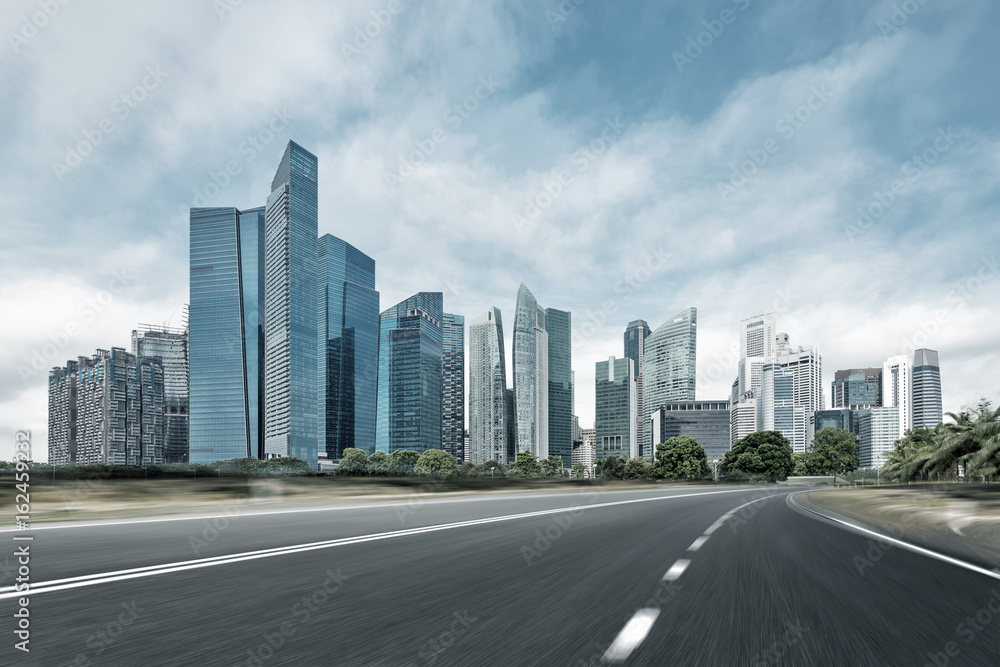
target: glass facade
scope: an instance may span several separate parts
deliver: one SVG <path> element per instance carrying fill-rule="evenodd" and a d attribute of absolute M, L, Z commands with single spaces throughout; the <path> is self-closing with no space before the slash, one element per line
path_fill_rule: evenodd
<path fill-rule="evenodd" d="M 595 368 L 595 403 L 596 459 L 604 459 L 612 455 L 621 458 L 635 458 L 639 456 L 639 449 L 633 438 L 636 431 L 635 417 L 636 411 L 636 389 L 634 369 L 631 359 L 610 357 L 607 361 L 597 362 Z"/>
<path fill-rule="evenodd" d="M 516 417 L 516 451 L 530 451 L 541 460 L 548 456 L 548 339 L 545 312 L 538 304 L 530 290 L 522 283 L 518 291 L 513 336 L 513 373 L 514 409 Z"/>
<path fill-rule="evenodd" d="M 835 378 L 831 386 L 833 392 L 831 402 L 833 408 L 849 408 L 861 406 L 872 407 L 880 407 L 882 396 L 882 368 L 877 368 L 838 370 L 835 374 Z"/>
<path fill-rule="evenodd" d="M 246 457 L 258 457 L 262 451 L 261 389 L 263 340 L 263 308 L 264 208 L 242 211 L 232 208 L 195 208 L 190 211 L 189 400 L 189 461 L 199 463 Z"/>
<path fill-rule="evenodd" d="M 814 413 L 814 419 L 815 433 L 825 428 L 835 428 L 849 431 L 857 436 L 860 434 L 859 411 L 848 408 L 837 408 L 826 410 L 819 410 Z"/>
<path fill-rule="evenodd" d="M 442 404 L 443 408 L 442 425 L 443 450 L 451 454 L 461 463 L 465 458 L 465 379 L 465 321 L 463 316 L 444 313 L 442 320 L 443 351 L 442 356 Z"/>
<path fill-rule="evenodd" d="M 442 448 L 443 328 L 443 293 L 421 292 L 385 311 L 380 316 L 378 392 L 376 427 L 376 450 L 390 453 L 400 449 L 422 451 Z"/>
<path fill-rule="evenodd" d="M 637 409 L 641 412 L 643 408 L 643 369 L 645 342 L 651 332 L 647 322 L 643 320 L 636 320 L 629 323 L 624 334 L 624 356 L 632 360 L 636 375 L 637 395 Z M 637 428 L 635 438 L 640 447 L 640 456 L 647 457 L 651 456 L 651 452 L 646 452 L 642 435 L 641 415 L 637 414 L 636 418 Z"/>
<path fill-rule="evenodd" d="M 318 397 L 318 442 L 330 460 L 340 459 L 345 448 L 359 448 L 370 454 L 375 451 L 375 433 L 379 329 L 379 293 L 375 291 L 375 261 L 343 240 L 328 234 L 320 238 L 318 252 L 319 297 Z"/>
<path fill-rule="evenodd" d="M 545 317 L 548 342 L 548 454 L 562 457 L 564 468 L 571 468 L 573 434 L 573 388 L 571 336 L 572 320 L 570 312 L 547 308 Z"/>
<path fill-rule="evenodd" d="M 265 456 L 293 456 L 306 461 L 315 469 L 318 464 L 317 426 L 319 405 L 317 376 L 318 370 L 318 286 L 317 265 L 318 259 L 317 158 L 294 142 L 289 142 L 272 182 L 266 208 L 265 273 Z"/>
<path fill-rule="evenodd" d="M 864 468 L 880 468 L 886 463 L 886 455 L 893 449 L 895 441 L 900 438 L 900 409 L 896 406 L 884 406 L 859 412 L 859 467 Z"/>
<path fill-rule="evenodd" d="M 492 308 L 488 312 L 474 319 L 469 326 L 469 420 L 470 460 L 478 466 L 489 460 L 495 460 L 503 464 L 508 463 L 508 440 L 507 387 L 503 327 L 500 309 Z"/>
<path fill-rule="evenodd" d="M 644 451 L 652 452 L 652 432 L 649 424 L 652 413 L 668 401 L 695 400 L 696 368 L 697 308 L 691 307 L 676 315 L 651 333 L 645 342 L 644 349 L 643 387 L 644 403 L 642 407 L 642 415 Z"/>
<path fill-rule="evenodd" d="M 666 403 L 654 415 L 654 438 L 659 444 L 673 437 L 685 435 L 696 439 L 704 447 L 708 459 L 712 461 L 721 460 L 730 446 L 730 401 L 671 401 Z"/>
<path fill-rule="evenodd" d="M 939 359 L 937 351 L 926 349 L 919 349 L 914 352 L 912 378 L 913 428 L 933 428 L 943 421 L 943 413 Z"/>

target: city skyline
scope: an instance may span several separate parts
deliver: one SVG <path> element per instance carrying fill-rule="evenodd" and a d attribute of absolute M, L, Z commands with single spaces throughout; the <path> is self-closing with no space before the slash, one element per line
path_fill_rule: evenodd
<path fill-rule="evenodd" d="M 188 208 L 259 205 L 288 138 L 308 147 L 325 164 L 317 183 L 323 203 L 318 232 L 342 237 L 378 262 L 383 304 L 395 303 L 417 290 L 445 291 L 451 312 L 472 316 L 493 305 L 508 314 L 509 333 L 518 283 L 529 284 L 542 301 L 574 313 L 575 405 L 582 424 L 592 424 L 593 362 L 620 352 L 622 330 L 635 318 L 656 324 L 690 304 L 699 308 L 698 400 L 730 395 L 732 322 L 753 313 L 781 309 L 785 330 L 823 350 L 825 389 L 835 369 L 874 366 L 908 346 L 938 349 L 947 361 L 943 410 L 955 411 L 984 397 L 999 400 L 998 387 L 979 370 L 1000 364 L 994 338 L 1000 318 L 989 306 L 1000 294 L 994 202 L 986 193 L 1000 131 L 988 110 L 995 91 L 969 87 L 970 78 L 988 76 L 985 56 L 956 67 L 957 54 L 967 48 L 995 52 L 986 30 L 1000 9 L 975 3 L 955 7 L 927 4 L 889 35 L 877 26 L 892 15 L 892 1 L 864 8 L 794 6 L 777 22 L 773 10 L 752 5 L 699 57 L 679 70 L 674 58 L 713 12 L 696 4 L 649 8 L 649 21 L 638 22 L 610 7 L 589 5 L 552 24 L 541 7 L 520 11 L 402 11 L 382 35 L 348 60 L 340 48 L 378 7 L 355 6 L 317 9 L 298 41 L 325 45 L 315 53 L 292 50 L 248 63 L 235 37 L 271 27 L 272 13 L 245 4 L 221 20 L 209 7 L 180 15 L 165 7 L 120 8 L 117 18 L 137 26 L 127 34 L 68 10 L 5 59 L 31 65 L 38 81 L 5 123 L 7 210 L 0 255 L 8 264 L 33 266 L 4 282 L 5 350 L 0 430 L 31 427 L 37 442 L 45 441 L 45 379 L 50 368 L 99 348 L 128 347 L 128 334 L 140 321 L 177 326 L 187 297 Z M 398 77 L 420 50 L 401 50 L 403 36 L 425 47 L 446 46 L 441 67 L 418 81 Z M 578 40 L 629 45 L 621 57 L 594 61 Z M 453 26 L 474 24 L 484 40 L 473 49 Z M 768 141 L 780 148 L 762 164 L 748 163 Z M 949 55 L 927 72 L 919 55 L 931 51 Z M 748 42 L 769 45 L 749 59 L 733 58 Z M 416 252 L 429 260 L 414 270 L 405 259 Z M 886 103 L 885 113 L 872 122 L 866 110 Z M 104 52 L 88 48 L 94 41 L 122 47 Z M 638 78 L 636 63 L 661 63 Z"/>

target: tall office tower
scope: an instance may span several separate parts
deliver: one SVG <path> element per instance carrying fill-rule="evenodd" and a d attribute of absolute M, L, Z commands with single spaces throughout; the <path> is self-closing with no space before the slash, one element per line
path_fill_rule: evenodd
<path fill-rule="evenodd" d="M 328 461 L 339 460 L 346 448 L 358 448 L 370 454 L 375 452 L 375 433 L 379 330 L 379 294 L 375 289 L 375 261 L 350 244 L 327 233 L 318 240 L 319 311 L 318 328 L 318 436 L 319 450 Z"/>
<path fill-rule="evenodd" d="M 738 364 L 738 393 L 741 398 L 760 386 L 763 364 L 775 361 L 777 354 L 777 316 L 774 312 L 748 318 L 740 322 L 740 358 Z"/>
<path fill-rule="evenodd" d="M 913 403 L 912 422 L 913 427 L 933 428 L 943 421 L 942 398 L 938 352 L 930 349 L 917 349 L 914 353 L 912 376 L 912 399 Z"/>
<path fill-rule="evenodd" d="M 319 404 L 317 379 L 318 365 L 318 294 L 317 265 L 318 259 L 317 158 L 297 144 L 289 141 L 272 182 L 266 208 L 265 303 L 265 453 L 267 457 L 290 456 L 304 460 L 314 469 L 318 467 L 317 414 Z"/>
<path fill-rule="evenodd" d="M 572 447 L 573 389 L 572 355 L 571 348 L 571 312 L 548 308 L 544 311 L 548 339 L 548 454 L 562 457 L 564 468 L 571 468 Z"/>
<path fill-rule="evenodd" d="M 507 387 L 503 330 L 501 312 L 494 307 L 469 323 L 469 432 L 471 461 L 478 466 L 489 460 L 495 460 L 503 464 L 508 463 Z"/>
<path fill-rule="evenodd" d="M 647 322 L 641 319 L 630 322 L 624 333 L 624 356 L 632 360 L 636 375 L 637 395 L 637 409 L 640 413 L 636 415 L 637 432 L 634 436 L 636 442 L 644 449 L 642 412 L 644 408 L 643 377 L 645 342 L 651 332 Z"/>
<path fill-rule="evenodd" d="M 642 407 L 642 446 L 637 455 L 648 459 L 653 453 L 652 431 L 649 421 L 653 412 L 669 401 L 695 400 L 696 368 L 697 309 L 690 307 L 670 319 L 651 333 L 644 343 L 644 381 L 643 385 L 644 403 Z"/>
<path fill-rule="evenodd" d="M 828 428 L 833 428 L 850 431 L 857 437 L 860 433 L 860 410 L 848 408 L 834 408 L 827 410 L 819 410 L 815 412 L 815 430 L 817 433 L 822 430 Z"/>
<path fill-rule="evenodd" d="M 882 393 L 882 368 L 865 368 L 863 369 L 855 369 L 839 370 L 835 372 L 835 378 L 831 386 L 832 390 L 831 408 L 881 407 Z"/>
<path fill-rule="evenodd" d="M 794 452 L 804 453 L 810 439 L 808 428 L 808 417 L 814 413 L 797 402 L 795 397 L 796 369 L 780 363 L 772 363 L 764 364 L 757 408 L 757 430 L 778 431 L 787 438 Z"/>
<path fill-rule="evenodd" d="M 99 463 L 137 466 L 162 464 L 164 447 L 164 370 L 159 357 L 137 357 L 120 348 L 98 350 L 92 358 L 81 357 L 49 372 L 49 428 L 55 437 L 50 438 L 49 449 L 52 462 L 60 464 L 92 464 Z"/>
<path fill-rule="evenodd" d="M 579 424 L 579 418 L 577 415 L 573 415 L 572 420 L 572 436 L 574 441 L 582 441 L 582 431 Z"/>
<path fill-rule="evenodd" d="M 793 348 L 788 344 L 788 334 L 780 334 L 780 339 L 777 346 L 778 352 L 775 360 L 785 369 L 791 371 L 793 378 L 793 401 L 795 405 L 804 407 L 807 414 L 811 414 L 817 410 L 823 409 L 824 405 L 822 385 L 822 359 L 816 347 L 804 348 L 800 346 Z"/>
<path fill-rule="evenodd" d="M 638 443 L 633 439 L 636 432 L 635 416 L 637 412 L 636 384 L 632 359 L 611 357 L 606 361 L 597 362 L 595 366 L 595 411 L 596 455 L 600 460 L 610 456 L 633 458 L 639 457 Z"/>
<path fill-rule="evenodd" d="M 132 333 L 132 354 L 138 357 L 159 357 L 162 361 L 164 376 L 164 449 L 163 458 L 166 463 L 184 463 L 188 461 L 189 434 L 189 350 L 187 329 L 142 325 Z"/>
<path fill-rule="evenodd" d="M 906 354 L 890 357 L 883 363 L 883 387 L 882 406 L 899 408 L 898 419 L 898 432 L 897 439 L 905 436 L 905 431 L 913 427 L 912 373 L 911 360 Z"/>
<path fill-rule="evenodd" d="M 901 437 L 899 424 L 900 420 L 900 408 L 896 406 L 885 406 L 861 411 L 859 415 L 859 467 L 864 468 L 880 468 L 886 463 L 886 455 L 893 450 L 895 441 Z"/>
<path fill-rule="evenodd" d="M 460 463 L 464 461 L 465 410 L 465 316 L 444 313 L 442 319 L 442 337 L 443 341 L 442 364 L 442 433 L 443 443 L 441 448 L 450 454 Z"/>
<path fill-rule="evenodd" d="M 517 437 L 517 422 L 515 393 L 513 388 L 508 388 L 505 393 L 506 424 L 507 436 L 507 460 L 512 461 L 516 460 Z"/>
<path fill-rule="evenodd" d="M 195 208 L 190 210 L 190 301 L 188 318 L 189 336 L 189 462 L 205 463 L 236 458 L 264 458 L 264 303 L 265 209 L 261 207 L 242 211 L 232 208 Z"/>
<path fill-rule="evenodd" d="M 514 357 L 513 362 L 513 383 L 517 438 L 516 451 L 529 451 L 541 460 L 548 457 L 548 418 L 549 414 L 548 397 L 548 335 L 546 325 L 546 313 L 526 286 L 522 282 L 517 296 L 513 338 Z"/>
<path fill-rule="evenodd" d="M 443 382 L 443 294 L 439 292 L 421 292 L 382 312 L 380 318 L 380 332 L 376 437 L 376 450 L 389 453 L 399 450 L 423 451 L 442 448 Z"/>
<path fill-rule="evenodd" d="M 758 400 L 754 394 L 759 391 L 759 388 L 743 396 L 741 400 L 735 403 L 731 403 L 730 422 L 730 436 L 731 444 L 749 435 L 757 430 L 757 406 Z"/>
<path fill-rule="evenodd" d="M 704 447 L 708 459 L 713 461 L 720 460 L 731 446 L 730 439 L 731 418 L 730 403 L 727 399 L 717 401 L 669 401 L 653 413 L 651 419 L 653 438 L 657 444 L 665 442 L 670 438 L 684 435 L 692 437 Z"/>

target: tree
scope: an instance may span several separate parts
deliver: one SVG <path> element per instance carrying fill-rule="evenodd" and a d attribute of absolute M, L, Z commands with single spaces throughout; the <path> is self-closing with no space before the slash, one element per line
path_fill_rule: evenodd
<path fill-rule="evenodd" d="M 515 461 L 508 466 L 508 473 L 511 477 L 528 478 L 538 477 L 541 473 L 541 467 L 536 457 L 532 452 L 526 450 L 517 453 Z"/>
<path fill-rule="evenodd" d="M 859 459 L 858 445 L 855 435 L 849 431 L 835 428 L 825 428 L 816 433 L 805 457 L 808 474 L 816 475 L 845 474 L 858 469 Z"/>
<path fill-rule="evenodd" d="M 620 473 L 622 479 L 629 480 L 639 480 L 650 479 L 653 474 L 653 468 L 647 460 L 643 458 L 630 458 L 625 461 Z"/>
<path fill-rule="evenodd" d="M 367 469 L 370 474 L 376 476 L 383 476 L 391 474 L 392 470 L 392 459 L 390 455 L 383 451 L 375 451 L 367 460 Z"/>
<path fill-rule="evenodd" d="M 792 456 L 793 466 L 792 476 L 806 476 L 810 475 L 809 461 L 806 453 L 793 452 Z"/>
<path fill-rule="evenodd" d="M 563 462 L 561 456 L 555 455 L 551 455 L 541 462 L 543 477 L 558 477 L 562 476 L 562 472 Z"/>
<path fill-rule="evenodd" d="M 709 476 L 711 472 L 703 446 L 690 436 L 683 435 L 673 437 L 664 442 L 656 445 L 655 458 L 655 472 L 657 476 L 672 479 L 697 479 Z"/>
<path fill-rule="evenodd" d="M 464 461 L 458 469 L 458 475 L 464 477 L 471 477 L 479 475 L 479 468 L 475 464 L 470 461 Z"/>
<path fill-rule="evenodd" d="M 624 464 L 617 456 L 611 455 L 604 459 L 598 461 L 597 470 L 597 475 L 602 479 L 622 479 L 622 475 L 624 470 Z"/>
<path fill-rule="evenodd" d="M 746 475 L 752 478 L 766 479 L 772 482 L 785 479 L 793 471 L 792 449 L 788 441 L 779 431 L 757 431 L 737 441 L 725 454 L 719 469 L 729 476 Z"/>
<path fill-rule="evenodd" d="M 335 475 L 340 476 L 362 476 L 367 474 L 367 454 L 363 450 L 355 448 L 346 448 L 335 470 Z"/>
<path fill-rule="evenodd" d="M 495 459 L 491 459 L 483 463 L 479 468 L 480 472 L 482 476 L 496 477 L 503 476 L 506 472 L 506 468 Z"/>
<path fill-rule="evenodd" d="M 414 468 L 420 456 L 418 452 L 411 450 L 401 450 L 394 451 L 391 455 L 392 461 L 392 475 L 408 476 L 414 473 Z"/>
<path fill-rule="evenodd" d="M 573 477 L 576 479 L 585 479 L 588 475 L 587 467 L 582 463 L 577 463 L 572 465 Z"/>
<path fill-rule="evenodd" d="M 446 478 L 456 475 L 458 470 L 458 464 L 456 459 L 449 453 L 439 449 L 430 449 L 423 452 L 419 457 L 414 467 L 414 472 L 419 475 L 440 478 Z"/>

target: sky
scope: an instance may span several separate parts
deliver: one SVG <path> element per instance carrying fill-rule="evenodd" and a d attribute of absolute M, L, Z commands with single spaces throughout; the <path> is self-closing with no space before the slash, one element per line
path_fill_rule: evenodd
<path fill-rule="evenodd" d="M 654 329 L 690 305 L 698 308 L 698 399 L 727 398 L 735 374 L 738 321 L 772 311 L 793 345 L 817 346 L 822 354 L 826 405 L 835 369 L 880 366 L 884 358 L 924 346 L 940 351 L 945 411 L 956 411 L 985 397 L 1000 402 L 1000 129 L 997 116 L 1000 4 L 983 0 L 598 2 L 594 0 L 355 2 L 220 0 L 142 2 L 9 0 L 0 7 L 0 183 L 0 262 L 0 459 L 12 459 L 16 430 L 31 431 L 35 460 L 46 460 L 47 371 L 98 348 L 127 347 L 137 323 L 179 325 L 188 296 L 189 206 L 263 206 L 284 146 L 293 139 L 319 158 L 319 230 L 345 239 L 374 258 L 383 310 L 418 291 L 443 291 L 446 310 L 473 318 L 495 305 L 502 310 L 509 350 L 517 286 L 524 281 L 543 306 L 572 311 L 576 407 L 583 428 L 594 424 L 594 362 L 621 355 L 627 322 L 644 318 Z"/>

